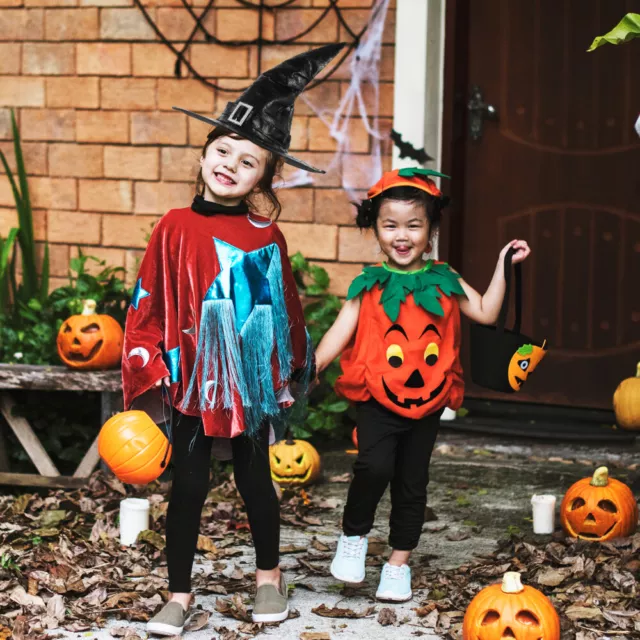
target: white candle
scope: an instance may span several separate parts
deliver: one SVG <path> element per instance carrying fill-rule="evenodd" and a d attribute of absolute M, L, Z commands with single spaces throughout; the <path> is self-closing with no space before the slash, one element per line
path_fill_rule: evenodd
<path fill-rule="evenodd" d="M 139 533 L 149 528 L 149 502 L 147 499 L 133 498 L 127 498 L 120 501 L 120 516 L 119 520 L 120 526 L 120 541 L 121 545 L 128 546 L 134 544 Z"/>
<path fill-rule="evenodd" d="M 552 534 L 554 530 L 554 526 L 556 497 L 553 495 L 544 494 L 542 495 L 533 495 L 531 499 L 533 514 L 533 529 L 535 534 Z"/>

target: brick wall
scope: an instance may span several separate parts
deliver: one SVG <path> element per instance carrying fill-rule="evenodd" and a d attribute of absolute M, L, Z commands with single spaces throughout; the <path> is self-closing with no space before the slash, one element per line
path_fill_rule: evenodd
<path fill-rule="evenodd" d="M 174 56 L 158 39 L 131 0 L 0 0 L 0 146 L 13 164 L 9 109 L 16 109 L 35 210 L 35 239 L 50 242 L 52 286 L 60 286 L 78 246 L 86 253 L 106 260 L 110 265 L 127 267 L 131 280 L 152 223 L 169 208 L 183 206 L 192 200 L 199 151 L 209 127 L 170 110 L 173 105 L 216 114 L 238 93 L 216 92 L 191 78 L 174 78 Z M 334 292 L 342 295 L 365 261 L 376 260 L 375 243 L 354 229 L 352 212 L 336 171 L 317 177 L 315 187 L 279 191 L 284 207 L 280 223 L 292 253 L 298 251 L 329 269 Z M 189 50 L 189 60 L 201 74 L 228 88 L 242 87 L 258 74 L 256 47 L 229 48 L 205 43 L 201 37 Z M 292 153 L 318 167 L 328 167 L 335 145 L 323 123 L 299 100 L 294 117 Z M 258 13 L 231 0 L 216 0 L 206 20 L 207 28 L 221 38 L 246 40 L 257 37 Z M 300 32 L 322 12 L 328 0 L 298 0 L 289 8 L 268 12 L 263 27 L 264 37 L 283 39 Z M 333 13 L 305 38 L 306 45 L 263 48 L 263 70 L 311 46 L 349 38 Z M 193 20 L 177 0 L 150 0 L 144 3 L 162 31 L 173 41 L 184 41 L 193 27 Z M 393 105 L 393 66 L 394 10 L 388 16 L 381 73 L 380 110 L 383 129 L 390 130 Z M 372 143 L 361 122 L 354 120 L 353 155 L 345 160 L 343 168 L 362 190 L 369 186 L 357 172 Z M 334 108 L 348 85 L 349 67 L 345 63 L 333 78 L 308 94 L 316 104 Z M 8 180 L 0 175 L 0 235 L 4 236 L 17 219 Z M 346 20 L 354 30 L 362 28 L 373 0 L 339 0 Z M 390 146 L 385 143 L 385 168 L 390 168 Z M 197 12 L 205 0 L 194 0 Z"/>

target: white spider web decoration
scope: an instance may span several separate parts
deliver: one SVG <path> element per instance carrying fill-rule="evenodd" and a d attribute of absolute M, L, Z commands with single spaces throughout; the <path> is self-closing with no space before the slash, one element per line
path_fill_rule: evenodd
<path fill-rule="evenodd" d="M 391 0 L 377 0 L 372 7 L 369 18 L 367 31 L 352 55 L 350 62 L 351 76 L 349 86 L 332 117 L 329 109 L 314 105 L 304 92 L 300 97 L 327 127 L 331 136 L 337 143 L 337 149 L 328 167 L 328 171 L 341 165 L 343 157 L 351 153 L 350 134 L 349 128 L 355 120 L 354 113 L 358 114 L 372 140 L 371 152 L 367 155 L 357 154 L 357 161 L 362 168 L 362 174 L 367 175 L 367 185 L 375 184 L 382 174 L 381 142 L 384 137 L 378 126 L 379 102 L 379 80 L 383 33 L 389 6 Z M 315 184 L 312 174 L 299 168 L 289 179 L 281 181 L 274 185 L 279 188 L 291 188 Z M 350 183 L 344 171 L 341 171 L 341 186 L 352 200 L 357 198 L 356 185 Z M 372 113 L 368 115 L 363 94 L 364 84 L 370 84 L 373 92 L 373 104 Z"/>

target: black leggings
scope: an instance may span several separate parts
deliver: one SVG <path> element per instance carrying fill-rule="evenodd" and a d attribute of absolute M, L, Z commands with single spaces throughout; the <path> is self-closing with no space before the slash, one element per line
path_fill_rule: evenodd
<path fill-rule="evenodd" d="M 402 417 L 388 410 L 373 399 L 356 405 L 359 449 L 358 456 L 354 464 L 354 477 L 349 490 L 343 518 L 343 531 L 346 536 L 365 536 L 373 526 L 376 509 L 389 483 L 391 483 L 391 504 L 389 545 L 395 550 L 410 551 L 417 547 L 424 521 L 430 460 L 437 435 L 441 411 L 417 420 Z"/>
<path fill-rule="evenodd" d="M 205 436 L 200 419 L 175 412 L 172 461 L 173 465 L 173 479 L 166 520 L 167 556 L 169 579 L 169 590 L 174 593 L 188 593 L 191 589 L 191 574 L 199 532 L 201 513 L 209 488 L 211 453 L 213 438 Z M 256 555 L 257 569 L 269 570 L 279 565 L 279 542 L 280 532 L 279 503 L 271 480 L 268 447 L 269 429 L 266 423 L 255 439 L 242 435 L 231 439 L 235 483 L 245 503 Z"/>

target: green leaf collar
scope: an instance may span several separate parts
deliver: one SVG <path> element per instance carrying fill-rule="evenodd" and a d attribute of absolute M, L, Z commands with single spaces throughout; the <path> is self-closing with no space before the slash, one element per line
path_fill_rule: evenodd
<path fill-rule="evenodd" d="M 414 302 L 428 312 L 438 316 L 444 316 L 444 311 L 439 301 L 443 294 L 449 297 L 453 294 L 464 295 L 464 291 L 459 282 L 460 276 L 451 269 L 447 263 L 437 263 L 431 260 L 419 271 L 405 272 L 394 270 L 386 265 L 365 267 L 363 271 L 350 285 L 347 296 L 348 301 L 358 296 L 364 291 L 370 291 L 377 284 L 383 291 L 380 301 L 386 314 L 392 322 L 396 321 L 400 312 L 400 306 L 406 299 L 409 294 L 413 294 Z"/>

